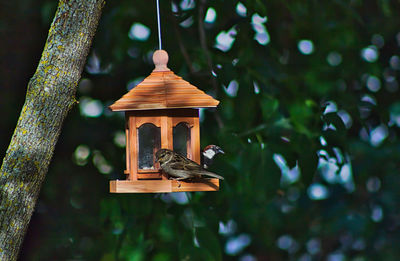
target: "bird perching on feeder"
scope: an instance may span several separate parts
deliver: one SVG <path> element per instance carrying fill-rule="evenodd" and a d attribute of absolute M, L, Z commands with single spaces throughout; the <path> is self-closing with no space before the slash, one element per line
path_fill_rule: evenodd
<path fill-rule="evenodd" d="M 215 178 L 185 181 L 170 180 L 168 176 L 160 170 L 159 165 L 156 161 L 155 153 L 161 148 L 172 150 L 200 164 L 200 137 L 199 108 L 217 107 L 219 101 L 206 94 L 177 75 L 167 67 L 168 55 L 165 50 L 158 50 L 152 55 L 155 68 L 152 73 L 134 88 L 109 107 L 113 111 L 125 111 L 126 153 L 126 180 L 116 180 L 110 181 L 110 192 L 117 193 L 148 193 L 198 191 L 217 191 L 219 187 L 219 180 Z"/>

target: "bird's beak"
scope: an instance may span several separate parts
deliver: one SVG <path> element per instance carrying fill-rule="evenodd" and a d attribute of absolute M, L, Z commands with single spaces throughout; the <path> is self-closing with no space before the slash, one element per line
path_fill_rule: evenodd
<path fill-rule="evenodd" d="M 218 152 L 222 154 L 226 154 L 225 153 L 221 148 L 218 148 L 217 151 Z"/>

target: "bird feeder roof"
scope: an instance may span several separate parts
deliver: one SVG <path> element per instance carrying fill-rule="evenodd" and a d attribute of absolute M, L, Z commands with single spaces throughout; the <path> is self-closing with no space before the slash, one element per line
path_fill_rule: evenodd
<path fill-rule="evenodd" d="M 155 64 L 155 68 L 151 74 L 135 87 L 110 106 L 111 111 L 149 110 L 154 109 L 190 108 L 216 107 L 220 102 L 175 74 L 167 67 L 168 55 L 164 50 L 157 50 L 152 57 Z"/>

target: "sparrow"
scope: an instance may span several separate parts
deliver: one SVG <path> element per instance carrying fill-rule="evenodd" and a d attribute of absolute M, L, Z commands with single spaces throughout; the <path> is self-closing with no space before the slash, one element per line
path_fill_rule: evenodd
<path fill-rule="evenodd" d="M 225 154 L 223 150 L 218 146 L 214 145 L 207 145 L 202 152 L 201 156 L 201 161 L 203 168 L 208 169 L 208 168 L 213 162 L 213 158 L 218 154 Z"/>
<path fill-rule="evenodd" d="M 194 179 L 209 178 L 215 178 L 223 180 L 224 178 L 216 174 L 206 170 L 201 166 L 195 162 L 171 150 L 167 149 L 160 149 L 155 154 L 156 158 L 156 162 L 159 162 L 162 170 L 166 173 L 172 178 L 176 180 Z"/>

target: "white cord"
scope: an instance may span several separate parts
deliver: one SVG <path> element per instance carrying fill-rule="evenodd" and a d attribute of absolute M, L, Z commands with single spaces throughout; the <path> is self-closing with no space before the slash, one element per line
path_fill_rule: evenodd
<path fill-rule="evenodd" d="M 161 30 L 160 15 L 159 0 L 156 0 L 157 6 L 157 14 L 158 30 L 159 46 L 159 50 L 163 49 L 162 48 L 161 35 Z"/>

